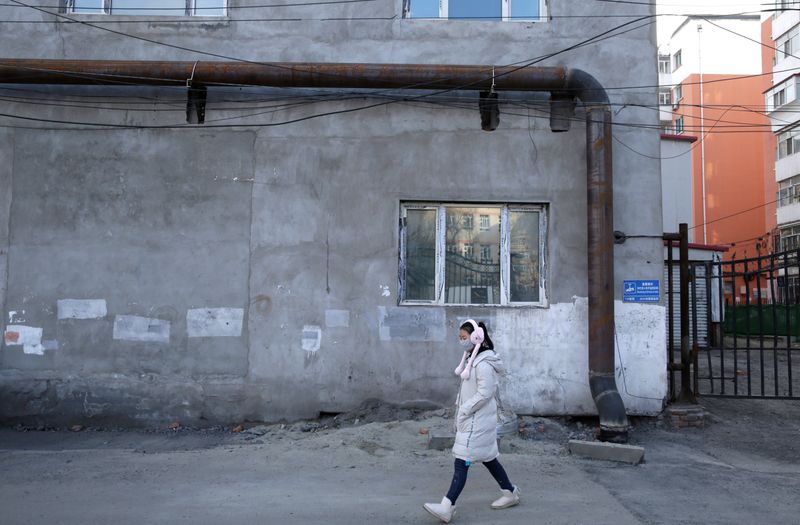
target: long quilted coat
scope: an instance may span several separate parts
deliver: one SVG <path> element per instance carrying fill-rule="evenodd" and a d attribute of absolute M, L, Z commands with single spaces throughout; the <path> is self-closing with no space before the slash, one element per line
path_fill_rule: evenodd
<path fill-rule="evenodd" d="M 493 350 L 485 350 L 478 355 L 473 362 L 473 368 L 468 379 L 462 380 L 457 401 L 456 426 L 456 435 L 453 453 L 455 457 L 475 463 L 491 461 L 499 456 L 497 444 L 497 405 L 495 396 L 500 376 L 505 374 L 505 368 L 499 356 Z"/>

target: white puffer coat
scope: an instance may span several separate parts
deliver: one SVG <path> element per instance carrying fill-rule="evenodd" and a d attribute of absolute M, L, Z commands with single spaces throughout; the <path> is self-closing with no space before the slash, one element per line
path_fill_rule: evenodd
<path fill-rule="evenodd" d="M 499 381 L 499 376 L 505 375 L 505 368 L 499 356 L 493 350 L 485 350 L 478 355 L 473 362 L 473 368 L 468 379 L 462 380 L 457 401 L 456 426 L 456 435 L 453 453 L 456 458 L 474 463 L 491 461 L 499 456 L 497 444 L 497 405 L 495 396 Z"/>

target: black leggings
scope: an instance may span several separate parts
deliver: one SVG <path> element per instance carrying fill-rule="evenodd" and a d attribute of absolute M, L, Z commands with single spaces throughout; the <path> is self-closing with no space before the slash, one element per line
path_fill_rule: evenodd
<path fill-rule="evenodd" d="M 455 464 L 454 473 L 450 488 L 446 496 L 454 505 L 465 485 L 469 467 L 463 459 L 456 459 Z M 511 483 L 504 469 L 498 460 L 495 459 L 491 461 L 483 463 L 500 486 L 501 489 L 513 491 L 514 487 Z"/>

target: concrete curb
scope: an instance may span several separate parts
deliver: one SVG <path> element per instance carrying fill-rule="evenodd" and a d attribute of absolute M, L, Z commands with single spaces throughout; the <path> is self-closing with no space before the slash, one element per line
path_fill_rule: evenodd
<path fill-rule="evenodd" d="M 635 465 L 639 464 L 644 458 L 644 448 L 636 446 L 599 442 L 575 440 L 570 440 L 568 446 L 571 454 L 591 459 L 620 462 Z"/>

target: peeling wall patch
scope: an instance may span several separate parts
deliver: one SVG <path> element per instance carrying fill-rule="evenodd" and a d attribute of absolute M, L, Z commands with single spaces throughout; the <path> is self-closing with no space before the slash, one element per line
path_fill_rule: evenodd
<path fill-rule="evenodd" d="M 347 310 L 326 310 L 325 315 L 325 319 L 326 327 L 330 328 L 335 327 L 342 327 L 346 328 L 349 327 L 350 317 L 350 312 Z"/>
<path fill-rule="evenodd" d="M 25 315 L 25 310 L 21 310 L 19 311 L 9 311 L 9 324 L 23 323 L 26 322 Z"/>
<path fill-rule="evenodd" d="M 95 319 L 104 318 L 107 314 L 107 305 L 105 300 L 101 299 L 82 300 L 74 299 L 57 300 L 58 314 L 58 319 Z"/>
<path fill-rule="evenodd" d="M 385 341 L 430 342 L 444 342 L 447 338 L 447 328 L 444 310 L 440 308 L 434 309 L 428 308 L 420 309 L 393 307 L 394 308 L 379 307 L 379 320 L 380 340 Z"/>
<path fill-rule="evenodd" d="M 317 352 L 320 348 L 321 345 L 322 331 L 319 326 L 305 325 L 302 332 L 301 345 L 302 349 L 307 352 Z"/>
<path fill-rule="evenodd" d="M 385 285 L 380 285 L 379 287 L 381 290 L 381 295 L 384 297 L 390 297 L 391 295 L 390 289 L 389 286 Z"/>
<path fill-rule="evenodd" d="M 8 325 L 5 330 L 4 339 L 7 346 L 22 346 L 24 354 L 40 355 L 44 355 L 44 348 L 41 342 L 43 329 L 38 327 L 33 327 L 21 325 Z"/>
<path fill-rule="evenodd" d="M 148 342 L 169 343 L 170 335 L 170 322 L 164 320 L 128 315 L 116 315 L 113 328 L 113 339 L 118 340 Z"/>
<path fill-rule="evenodd" d="M 190 309 L 187 313 L 187 332 L 189 337 L 237 337 L 241 336 L 243 323 L 244 309 L 240 308 L 203 308 L 199 309 Z"/>

